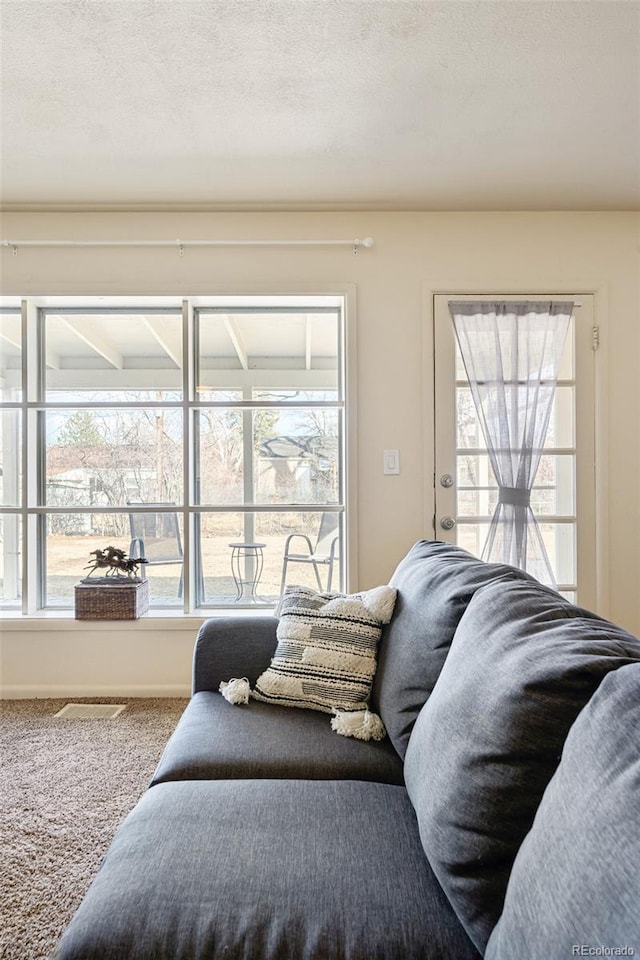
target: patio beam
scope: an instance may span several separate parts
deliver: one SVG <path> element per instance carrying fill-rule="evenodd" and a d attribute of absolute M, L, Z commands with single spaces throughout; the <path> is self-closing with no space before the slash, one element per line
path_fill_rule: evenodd
<path fill-rule="evenodd" d="M 60 320 L 68 329 L 94 351 L 100 355 L 116 369 L 124 369 L 124 363 L 122 354 L 102 336 L 93 332 L 89 337 L 82 324 L 75 320 L 68 317 L 61 316 Z"/>
<path fill-rule="evenodd" d="M 228 334 L 243 370 L 248 370 L 249 366 L 248 355 L 245 347 L 242 341 L 241 335 L 236 322 L 232 318 L 227 315 L 223 319 Z"/>
<path fill-rule="evenodd" d="M 158 319 L 143 316 L 142 319 L 144 325 L 149 331 L 159 345 L 179 370 L 181 367 L 180 333 L 175 339 L 173 344 L 169 342 L 172 338 L 168 335 L 166 330 L 162 329 Z"/>

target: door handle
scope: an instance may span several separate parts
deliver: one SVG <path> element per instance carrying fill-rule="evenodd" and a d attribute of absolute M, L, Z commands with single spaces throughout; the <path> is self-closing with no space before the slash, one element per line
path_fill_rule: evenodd
<path fill-rule="evenodd" d="M 440 521 L 440 525 L 442 529 L 448 531 L 453 529 L 456 525 L 455 519 L 449 516 L 445 516 Z"/>

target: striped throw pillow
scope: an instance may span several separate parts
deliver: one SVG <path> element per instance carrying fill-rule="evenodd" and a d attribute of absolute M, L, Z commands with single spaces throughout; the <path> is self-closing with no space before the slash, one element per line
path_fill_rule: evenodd
<path fill-rule="evenodd" d="M 328 713 L 357 712 L 367 708 L 377 662 L 377 648 L 383 625 L 391 620 L 397 591 L 390 586 L 380 586 L 368 591 L 349 595 L 323 594 L 306 587 L 289 587 L 281 599 L 275 614 L 280 617 L 277 632 L 277 647 L 269 667 L 257 680 L 250 695 L 256 699 L 274 704 L 318 710 Z"/>

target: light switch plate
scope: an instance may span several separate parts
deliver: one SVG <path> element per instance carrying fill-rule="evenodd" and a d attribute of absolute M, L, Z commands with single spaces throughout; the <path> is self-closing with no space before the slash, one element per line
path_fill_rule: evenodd
<path fill-rule="evenodd" d="M 386 475 L 398 475 L 400 471 L 399 449 L 383 450 L 383 473 Z"/>

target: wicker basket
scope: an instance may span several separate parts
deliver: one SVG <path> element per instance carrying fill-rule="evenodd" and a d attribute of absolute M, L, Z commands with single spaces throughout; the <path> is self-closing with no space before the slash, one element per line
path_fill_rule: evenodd
<path fill-rule="evenodd" d="M 81 620 L 135 620 L 149 610 L 149 580 L 113 578 L 91 578 L 92 582 L 83 581 L 75 586 L 75 618 Z"/>

